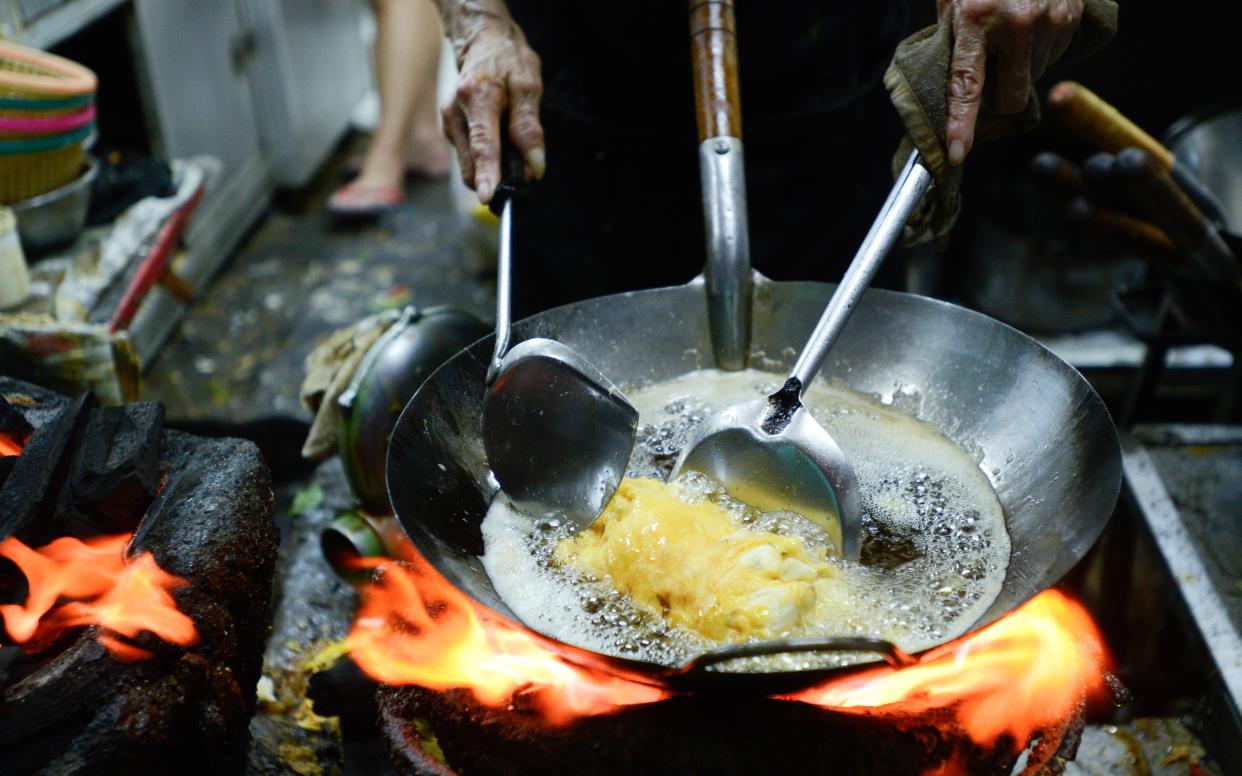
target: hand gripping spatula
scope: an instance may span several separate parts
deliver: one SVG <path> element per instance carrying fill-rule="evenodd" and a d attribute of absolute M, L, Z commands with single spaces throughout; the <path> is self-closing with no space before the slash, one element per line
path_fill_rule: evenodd
<path fill-rule="evenodd" d="M 861 522 L 857 480 L 852 466 L 830 435 L 804 408 L 800 398 L 818 370 L 884 258 L 897 242 L 908 219 L 932 182 L 916 151 L 909 158 L 889 196 L 829 302 L 784 386 L 767 398 L 729 407 L 709 420 L 685 448 L 674 470 L 674 476 L 684 471 L 700 471 L 722 484 L 730 495 L 764 512 L 786 511 L 798 513 L 824 527 L 843 557 L 853 560 L 859 558 Z"/>
<path fill-rule="evenodd" d="M 582 528 L 589 526 L 612 498 L 624 474 L 634 443 L 638 414 L 632 404 L 599 370 L 566 344 L 546 338 L 527 339 L 510 348 L 510 298 L 511 242 L 513 198 L 525 181 L 522 159 L 515 149 L 505 147 L 504 180 L 495 193 L 490 206 L 500 219 L 495 349 L 487 372 L 487 389 L 482 408 L 482 437 L 489 465 L 504 494 L 521 510 L 535 515 L 558 514 Z"/>

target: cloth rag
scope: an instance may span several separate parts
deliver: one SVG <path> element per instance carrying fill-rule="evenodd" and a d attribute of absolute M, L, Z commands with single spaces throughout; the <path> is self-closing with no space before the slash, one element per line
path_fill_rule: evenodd
<path fill-rule="evenodd" d="M 300 390 L 301 402 L 315 414 L 302 450 L 302 457 L 312 460 L 324 460 L 337 452 L 341 421 L 338 399 L 348 388 L 357 370 L 369 350 L 378 340 L 401 316 L 401 310 L 388 310 L 381 313 L 369 316 L 346 328 L 333 333 L 307 356 L 305 363 L 307 373 Z"/>
<path fill-rule="evenodd" d="M 947 119 L 947 97 L 953 38 L 951 24 L 937 24 L 922 29 L 900 43 L 883 80 L 906 129 L 906 134 L 893 160 L 894 174 L 903 167 L 911 151 L 916 147 L 935 182 L 935 189 L 911 218 L 907 230 L 907 241 L 914 243 L 935 239 L 942 242 L 955 221 L 959 207 L 962 168 L 949 165 L 945 135 Z M 1118 6 L 1114 0 L 1085 0 L 1082 19 L 1069 47 L 1056 66 L 1060 67 L 1088 56 L 1104 46 L 1116 33 Z M 986 142 L 1032 129 L 1040 122 L 1040 104 L 1033 86 L 1026 107 L 1021 113 L 1006 115 L 990 110 L 986 97 L 980 111 L 976 129 L 976 142 Z"/>

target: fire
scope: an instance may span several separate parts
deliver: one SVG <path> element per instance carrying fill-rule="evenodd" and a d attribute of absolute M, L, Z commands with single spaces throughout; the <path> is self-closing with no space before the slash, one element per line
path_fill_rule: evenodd
<path fill-rule="evenodd" d="M 23 448 L 23 443 L 19 440 L 5 433 L 0 433 L 0 457 L 12 457 L 20 455 Z"/>
<path fill-rule="evenodd" d="M 362 590 L 363 599 L 347 641 L 354 661 L 376 680 L 393 685 L 413 684 L 437 690 L 468 688 L 481 703 L 494 706 L 507 705 L 518 694 L 530 697 L 550 722 L 563 723 L 579 717 L 606 713 L 623 706 L 655 702 L 670 695 L 664 690 L 567 664 L 529 633 L 494 615 L 485 615 L 482 610 L 424 562 L 408 564 L 382 563 L 375 581 Z"/>
<path fill-rule="evenodd" d="M 969 636 L 929 652 L 916 665 L 901 669 L 879 668 L 837 680 L 793 695 L 787 698 L 839 710 L 903 714 L 920 713 L 935 709 L 952 709 L 964 731 L 978 744 L 990 745 L 1006 733 L 1024 745 L 1035 733 L 1067 717 L 1084 697 L 1100 697 L 1105 689 L 1105 658 L 1101 638 L 1085 609 L 1064 595 L 1050 589 L 1002 619 Z"/>
<path fill-rule="evenodd" d="M 25 603 L 0 605 L 0 618 L 10 639 L 33 653 L 47 646 L 68 628 L 95 625 L 100 626 L 99 640 L 118 660 L 133 661 L 150 657 L 150 653 L 117 637 L 133 638 L 147 630 L 165 641 L 182 645 L 194 644 L 199 636 L 192 620 L 177 609 L 171 591 L 188 583 L 161 570 L 149 551 L 127 561 L 124 552 L 133 535 L 113 535 L 81 540 L 70 537 L 60 538 L 37 550 L 12 537 L 0 541 L 0 556 L 11 560 L 26 577 L 29 592 Z"/>
<path fill-rule="evenodd" d="M 409 550 L 409 564 L 362 559 L 359 566 L 379 569 L 375 581 L 362 589 L 362 602 L 347 642 L 356 663 L 377 681 L 396 685 L 412 684 L 438 690 L 466 688 L 484 705 L 507 706 L 519 695 L 534 697 L 539 712 L 554 725 L 670 697 L 665 690 L 599 673 L 567 663 L 536 637 L 476 604 Z M 848 713 L 906 716 L 941 710 L 955 717 L 962 730 L 980 745 L 991 746 L 1007 733 L 1023 746 L 1038 732 L 1066 718 L 1085 697 L 1097 697 L 1104 689 L 1105 656 L 1099 633 L 1083 608 L 1059 592 L 1047 591 L 1004 618 L 960 640 L 928 652 L 916 665 L 899 669 L 885 667 L 865 670 L 783 698 Z"/>

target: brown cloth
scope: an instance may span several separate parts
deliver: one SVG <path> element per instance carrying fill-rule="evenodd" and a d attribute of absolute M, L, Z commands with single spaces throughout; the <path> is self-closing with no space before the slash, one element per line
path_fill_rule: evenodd
<path fill-rule="evenodd" d="M 370 349 L 391 325 L 400 318 L 401 310 L 390 310 L 368 317 L 331 335 L 308 355 L 305 362 L 307 374 L 300 391 L 302 404 L 316 414 L 302 450 L 303 457 L 312 460 L 324 460 L 337 452 L 341 418 L 337 400 L 348 388 L 357 369 Z"/>
<path fill-rule="evenodd" d="M 911 242 L 945 238 L 957 215 L 962 169 L 948 165 L 945 139 L 948 83 L 953 41 L 952 28 L 948 25 L 938 24 L 922 29 L 899 44 L 883 81 L 908 132 L 894 158 L 894 172 L 901 170 L 913 146 L 917 147 L 936 184 L 935 189 L 910 220 L 907 233 Z M 1070 63 L 1095 52 L 1107 43 L 1116 33 L 1118 6 L 1114 0 L 1085 0 L 1083 17 L 1069 47 L 1056 66 Z M 976 144 L 1030 130 L 1040 122 L 1040 105 L 1033 86 L 1028 104 L 1021 113 L 1006 115 L 992 112 L 985 101 L 980 111 L 976 131 Z"/>

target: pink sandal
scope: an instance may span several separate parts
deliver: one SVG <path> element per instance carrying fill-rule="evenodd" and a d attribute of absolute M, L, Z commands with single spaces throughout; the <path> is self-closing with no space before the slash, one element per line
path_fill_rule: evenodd
<path fill-rule="evenodd" d="M 352 183 L 339 188 L 327 201 L 326 208 L 332 215 L 342 218 L 362 219 L 378 217 L 401 206 L 405 201 L 404 193 L 395 188 L 384 186 L 371 187 L 361 186 Z"/>

